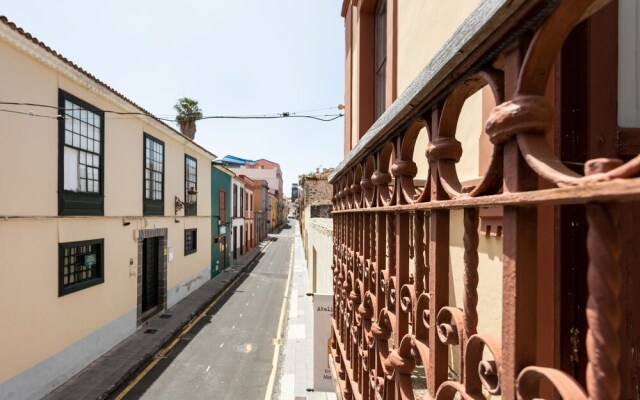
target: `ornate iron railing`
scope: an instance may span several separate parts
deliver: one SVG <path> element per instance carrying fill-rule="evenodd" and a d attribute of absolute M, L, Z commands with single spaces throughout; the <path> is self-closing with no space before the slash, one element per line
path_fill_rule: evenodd
<path fill-rule="evenodd" d="M 554 59 L 573 27 L 607 3 L 599 0 L 565 0 L 561 1 L 486 1 L 479 9 L 495 7 L 477 28 L 465 27 L 455 35 L 467 35 L 460 47 L 442 50 L 433 63 L 376 123 L 329 178 L 334 187 L 334 312 L 332 322 L 332 352 L 344 399 L 413 399 L 419 397 L 415 374 L 419 365 L 424 366 L 424 398 L 452 399 L 458 395 L 465 399 L 483 399 L 489 395 L 500 395 L 505 399 L 538 397 L 541 382 L 548 382 L 562 398 L 618 399 L 621 383 L 617 365 L 621 352 L 617 332 L 621 319 L 618 298 L 622 282 L 618 266 L 621 244 L 614 214 L 617 202 L 640 199 L 640 157 L 625 163 L 615 159 L 594 159 L 586 163 L 584 177 L 567 168 L 548 145 L 544 134 L 553 129 L 555 110 L 544 94 Z M 536 366 L 536 234 L 538 205 L 586 204 L 588 224 L 588 283 L 587 384 L 585 389 L 563 371 Z M 478 237 L 479 207 L 504 206 L 501 338 L 478 332 Z M 465 146 L 456 140 L 456 124 L 465 100 L 485 85 L 490 85 L 497 103 L 485 126 L 494 148 L 488 170 L 476 185 L 463 188 L 455 167 Z M 464 209 L 464 283 L 463 308 L 449 306 L 450 213 L 451 209 Z M 425 127 L 430 138 L 426 151 L 430 177 L 420 188 L 416 180 L 417 166 L 412 158 L 418 134 Z M 453 381 L 448 374 L 450 345 L 458 348 L 460 376 Z M 554 188 L 538 190 L 539 177 L 554 184 Z M 458 58 L 460 48 L 472 55 L 465 59 Z M 465 23 L 482 18 L 478 10 Z"/>

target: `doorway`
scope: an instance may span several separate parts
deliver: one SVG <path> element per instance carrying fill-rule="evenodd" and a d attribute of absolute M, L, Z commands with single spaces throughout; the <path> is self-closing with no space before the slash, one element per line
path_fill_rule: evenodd
<path fill-rule="evenodd" d="M 226 236 L 224 236 L 220 238 L 219 251 L 219 261 L 220 269 L 222 270 L 226 268 L 226 253 L 227 249 L 226 242 Z"/>
<path fill-rule="evenodd" d="M 153 229 L 142 229 L 138 231 L 138 257 L 137 280 L 137 325 L 141 326 L 143 322 L 166 308 L 167 302 L 167 257 L 168 251 L 167 242 L 168 228 L 155 228 Z"/>
<path fill-rule="evenodd" d="M 232 240 L 233 254 L 233 258 L 234 260 L 237 259 L 237 246 L 238 242 L 237 233 L 237 227 L 233 227 L 233 236 Z"/>
<path fill-rule="evenodd" d="M 159 303 L 158 288 L 159 266 L 159 237 L 151 237 L 143 240 L 143 257 L 142 280 L 142 314 L 146 313 L 151 310 L 156 309 Z"/>

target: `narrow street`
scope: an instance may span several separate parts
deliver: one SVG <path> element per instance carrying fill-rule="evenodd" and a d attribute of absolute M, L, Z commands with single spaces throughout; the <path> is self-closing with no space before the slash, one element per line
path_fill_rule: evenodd
<path fill-rule="evenodd" d="M 281 233 L 270 236 L 272 241 L 254 263 L 213 305 L 200 320 L 195 323 L 192 328 L 177 340 L 172 348 L 164 353 L 156 364 L 146 369 L 115 398 L 122 399 L 176 399 L 180 398 L 199 399 L 264 399 L 273 369 L 274 349 L 274 339 L 277 335 L 287 280 L 292 261 L 293 229 L 286 224 Z"/>

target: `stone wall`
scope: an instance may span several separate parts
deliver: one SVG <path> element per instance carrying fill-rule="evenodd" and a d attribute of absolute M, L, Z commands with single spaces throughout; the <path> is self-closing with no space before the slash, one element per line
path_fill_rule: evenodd
<path fill-rule="evenodd" d="M 311 205 L 320 203 L 323 204 L 331 204 L 331 199 L 333 195 L 333 190 L 332 186 L 326 179 L 318 180 L 313 180 L 309 179 L 305 181 L 303 188 L 304 204 L 307 205 Z"/>

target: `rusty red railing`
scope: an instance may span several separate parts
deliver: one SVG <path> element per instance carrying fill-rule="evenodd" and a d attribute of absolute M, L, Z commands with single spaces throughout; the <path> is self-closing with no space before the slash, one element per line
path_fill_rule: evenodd
<path fill-rule="evenodd" d="M 618 266 L 621 241 L 614 214 L 618 202 L 640 200 L 640 157 L 624 162 L 614 159 L 593 159 L 586 163 L 584 176 L 574 173 L 558 159 L 544 137 L 554 126 L 554 108 L 544 94 L 554 60 L 573 27 L 607 3 L 593 0 L 485 2 L 499 4 L 467 40 L 475 63 L 459 62 L 449 70 L 438 69 L 431 75 L 426 71 L 415 86 L 426 90 L 407 90 L 381 118 L 329 178 L 334 186 L 334 312 L 332 322 L 332 353 L 344 399 L 452 399 L 458 395 L 465 399 L 480 399 L 499 394 L 505 399 L 530 399 L 538 397 L 542 381 L 563 398 L 619 399 L 621 383 L 618 368 L 620 348 L 617 332 L 621 321 L 618 297 L 622 283 Z M 588 224 L 588 331 L 586 345 L 589 357 L 585 389 L 561 370 L 536 366 L 536 225 L 539 205 L 586 204 Z M 501 337 L 478 332 L 478 241 L 479 207 L 504 206 Z M 493 147 L 490 164 L 482 179 L 473 186 L 462 187 L 455 166 L 465 147 L 456 138 L 456 124 L 465 100 L 485 85 L 490 85 L 497 104 L 485 125 Z M 464 209 L 463 307 L 450 307 L 450 211 L 454 209 Z M 425 127 L 430 139 L 426 151 L 429 169 L 427 181 L 421 186 L 416 182 L 417 166 L 412 158 L 419 133 Z M 449 373 L 450 357 L 458 357 L 459 376 L 454 380 Z M 538 190 L 539 177 L 553 184 L 554 188 Z"/>

